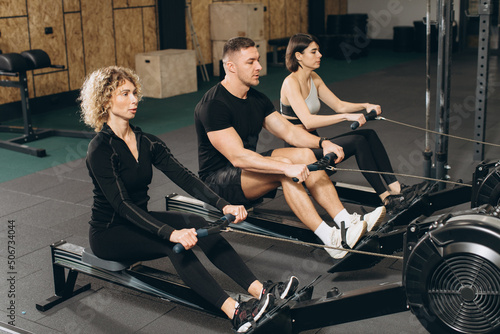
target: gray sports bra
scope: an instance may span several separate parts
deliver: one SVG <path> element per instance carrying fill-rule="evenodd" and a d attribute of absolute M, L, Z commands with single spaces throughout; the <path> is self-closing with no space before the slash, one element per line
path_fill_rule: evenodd
<path fill-rule="evenodd" d="M 320 109 L 321 104 L 318 95 L 316 87 L 311 76 L 311 87 L 310 92 L 305 101 L 310 113 L 314 115 L 318 113 Z M 297 116 L 291 106 L 283 104 L 280 99 L 280 114 L 291 117 L 297 117 Z"/>

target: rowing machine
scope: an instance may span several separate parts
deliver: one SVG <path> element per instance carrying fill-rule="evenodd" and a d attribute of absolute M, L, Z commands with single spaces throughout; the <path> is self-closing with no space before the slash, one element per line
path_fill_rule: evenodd
<path fill-rule="evenodd" d="M 410 308 L 425 328 L 432 332 L 463 333 L 494 333 L 500 330 L 500 221 L 500 207 L 484 206 L 458 213 L 431 217 L 421 216 L 408 225 L 404 245 L 402 281 L 345 292 L 333 289 L 324 297 L 312 299 L 314 281 L 301 289 L 293 296 L 277 305 L 261 319 L 251 333 L 266 333 L 277 332 L 288 334 L 404 311 Z M 170 274 L 141 264 L 122 263 L 100 259 L 81 247 L 61 241 L 51 245 L 55 296 L 36 306 L 42 312 L 90 288 L 90 283 L 80 287 L 75 284 L 79 272 L 212 314 L 222 316 L 221 310 L 216 310 Z"/>
<path fill-rule="evenodd" d="M 388 255 L 402 250 L 403 240 L 403 235 L 409 222 L 422 215 L 431 215 L 435 212 L 470 201 L 471 195 L 471 188 L 465 185 L 451 189 L 422 195 L 410 205 L 410 207 L 392 217 L 376 231 L 369 233 L 355 246 L 354 250 Z M 235 224 L 232 228 L 257 234 L 286 240 L 290 240 L 321 244 L 316 235 L 295 218 L 282 216 L 256 206 L 248 211 L 248 216 L 244 223 Z M 189 212 L 199 214 L 209 221 L 213 221 L 218 218 L 219 211 L 200 201 L 192 198 L 176 194 L 166 195 L 166 210 Z M 333 265 L 327 272 L 336 272 L 366 268 L 372 266 L 380 261 L 383 257 L 349 252 L 343 259 L 332 259 Z"/>
<path fill-rule="evenodd" d="M 51 297 L 42 303 L 36 304 L 38 310 L 44 312 L 78 294 L 90 289 L 90 283 L 83 286 L 75 285 L 78 273 L 82 273 L 91 276 L 110 282 L 137 290 L 166 300 L 178 303 L 218 316 L 223 316 L 223 313 L 201 298 L 185 285 L 178 278 L 163 271 L 138 263 L 128 263 L 104 260 L 97 257 L 89 250 L 62 240 L 51 245 L 51 250 L 55 296 Z M 67 268 L 68 274 L 64 273 Z"/>
<path fill-rule="evenodd" d="M 408 208 L 389 218 L 378 230 L 367 234 L 353 249 L 360 252 L 376 253 L 371 255 L 349 252 L 343 259 L 332 259 L 333 265 L 327 272 L 336 272 L 361 269 L 372 266 L 380 261 L 384 257 L 376 255 L 388 255 L 402 250 L 403 237 L 407 224 L 422 215 L 429 216 L 436 212 L 469 202 L 472 208 L 485 204 L 496 205 L 500 204 L 500 161 L 496 160 L 492 162 L 484 162 L 478 165 L 474 174 L 472 184 L 464 184 L 456 183 L 454 188 L 420 195 Z M 300 241 L 306 243 L 321 243 L 313 232 L 308 229 L 294 217 L 267 210 L 258 206 L 249 209 L 249 214 L 245 222 L 235 225 L 233 229 L 286 240 Z M 211 222 L 218 217 L 218 210 L 198 200 L 175 194 L 166 197 L 166 210 L 190 212 L 202 215 Z M 348 202 L 361 204 L 359 198 L 373 200 L 374 193 L 372 189 L 337 183 L 336 188 L 342 202 Z M 333 158 L 325 156 L 324 161 L 320 159 L 317 163 L 307 166 L 313 170 L 322 169 Z"/>

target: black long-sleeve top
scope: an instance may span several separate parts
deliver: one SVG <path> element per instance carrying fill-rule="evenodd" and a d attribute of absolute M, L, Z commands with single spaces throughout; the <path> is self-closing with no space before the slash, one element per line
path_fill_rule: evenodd
<path fill-rule="evenodd" d="M 94 200 L 90 225 L 98 227 L 108 227 L 114 224 L 134 224 L 165 239 L 169 238 L 174 229 L 157 220 L 148 213 L 147 204 L 149 200 L 148 191 L 153 175 L 152 165 L 161 171 L 175 183 L 191 195 L 222 210 L 229 203 L 220 197 L 207 186 L 194 174 L 177 161 L 163 141 L 153 135 L 142 132 L 140 128 L 130 125 L 136 136 L 139 155 L 137 161 L 124 141 L 117 136 L 108 125 L 104 124 L 103 128 L 92 140 L 89 145 L 86 162 L 94 187 Z"/>

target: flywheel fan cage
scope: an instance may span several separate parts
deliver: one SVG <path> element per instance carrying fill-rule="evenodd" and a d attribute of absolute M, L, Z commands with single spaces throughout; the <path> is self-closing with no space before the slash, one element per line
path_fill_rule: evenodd
<path fill-rule="evenodd" d="M 500 166 L 496 166 L 496 168 L 486 176 L 479 186 L 479 188 L 475 199 L 474 200 L 475 206 L 479 206 L 483 204 L 489 204 L 495 206 L 500 204 Z"/>
<path fill-rule="evenodd" d="M 443 260 L 429 277 L 427 284 L 427 296 L 428 306 L 431 312 L 450 328 L 463 333 L 491 333 L 500 330 L 500 269 L 487 260 L 475 254 L 463 253 Z"/>

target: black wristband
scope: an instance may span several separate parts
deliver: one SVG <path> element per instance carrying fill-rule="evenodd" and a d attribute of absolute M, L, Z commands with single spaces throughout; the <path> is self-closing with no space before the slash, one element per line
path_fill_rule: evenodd
<path fill-rule="evenodd" d="M 319 148 L 322 148 L 322 145 L 323 141 L 327 140 L 327 138 L 323 137 L 321 137 L 319 141 Z"/>

